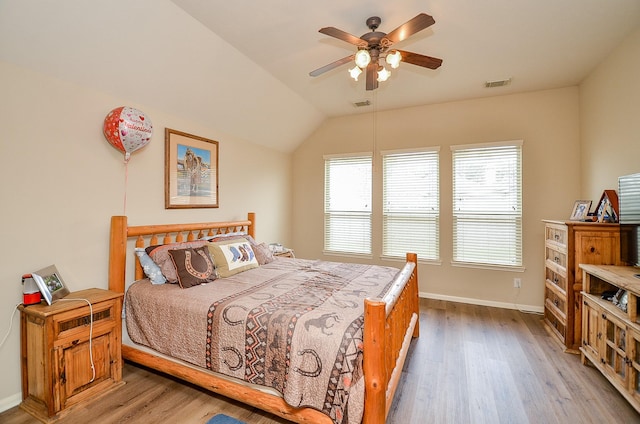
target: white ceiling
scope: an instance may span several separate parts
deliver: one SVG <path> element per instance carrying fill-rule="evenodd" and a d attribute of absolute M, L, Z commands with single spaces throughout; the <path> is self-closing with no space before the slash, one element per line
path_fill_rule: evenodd
<path fill-rule="evenodd" d="M 332 26 L 357 36 L 368 32 L 365 22 L 369 16 L 380 16 L 383 20 L 378 30 L 387 33 L 422 12 L 432 15 L 436 21 L 434 25 L 397 44 L 399 48 L 443 59 L 443 65 L 435 71 L 403 63 L 375 93 L 379 110 L 487 96 L 576 85 L 620 43 L 629 32 L 640 25 L 640 0 L 376 0 L 327 0 L 311 2 L 300 0 L 240 1 L 171 0 L 177 5 L 273 76 L 329 117 L 366 111 L 367 108 L 354 108 L 354 102 L 373 98 L 374 92 L 365 91 L 363 78 L 358 82 L 351 81 L 347 73 L 347 64 L 314 79 L 308 75 L 310 71 L 353 53 L 355 46 L 319 33 L 321 27 Z M 490 89 L 484 87 L 485 81 L 506 79 L 513 78 L 510 86 Z"/>
<path fill-rule="evenodd" d="M 74 84 L 76 92 L 107 93 L 104 103 L 105 114 L 123 102 L 161 119 L 157 123 L 229 142 L 244 140 L 290 153 L 315 131 L 326 117 L 373 111 L 372 107 L 355 108 L 352 103 L 370 99 L 378 110 L 577 85 L 632 31 L 640 26 L 640 0 L 387 0 L 233 0 L 120 0 L 98 1 L 76 0 L 0 0 L 0 66 L 7 63 Z M 443 65 L 435 71 L 404 63 L 376 91 L 366 91 L 364 81 L 354 82 L 348 77 L 346 64 L 314 79 L 308 72 L 355 52 L 353 45 L 317 32 L 322 27 L 332 26 L 359 37 L 369 31 L 365 24 L 367 17 L 381 16 L 380 31 L 388 33 L 423 11 L 433 16 L 436 24 L 395 45 L 401 49 L 444 59 Z M 512 78 L 510 86 L 490 89 L 484 88 L 484 81 Z M 88 114 L 87 119 L 95 120 L 97 129 L 103 116 Z"/>

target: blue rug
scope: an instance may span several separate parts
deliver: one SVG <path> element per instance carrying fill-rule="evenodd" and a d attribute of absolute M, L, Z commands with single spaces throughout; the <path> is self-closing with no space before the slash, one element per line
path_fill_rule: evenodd
<path fill-rule="evenodd" d="M 223 414 L 218 414 L 214 416 L 205 424 L 247 424 L 243 422 L 236 419 Z"/>

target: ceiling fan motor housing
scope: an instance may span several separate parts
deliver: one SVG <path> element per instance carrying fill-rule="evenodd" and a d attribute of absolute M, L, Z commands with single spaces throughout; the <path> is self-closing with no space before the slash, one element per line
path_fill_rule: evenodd
<path fill-rule="evenodd" d="M 366 22 L 367 27 L 374 31 L 378 28 L 381 22 L 381 18 L 376 16 L 374 16 L 367 19 Z"/>

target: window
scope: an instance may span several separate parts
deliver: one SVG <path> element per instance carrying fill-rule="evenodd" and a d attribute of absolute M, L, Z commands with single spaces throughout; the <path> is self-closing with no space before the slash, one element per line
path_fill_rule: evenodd
<path fill-rule="evenodd" d="M 482 145 L 452 146 L 453 168 L 453 261 L 461 263 L 514 267 L 522 267 L 522 220 L 521 141 Z"/>
<path fill-rule="evenodd" d="M 382 152 L 383 168 L 383 245 L 382 252 L 384 256 L 404 257 L 407 252 L 416 252 L 420 259 L 439 260 L 439 150 Z"/>
<path fill-rule="evenodd" d="M 324 243 L 324 251 L 332 253 L 371 254 L 371 199 L 372 159 L 370 153 L 351 156 L 326 156 L 325 161 Z"/>

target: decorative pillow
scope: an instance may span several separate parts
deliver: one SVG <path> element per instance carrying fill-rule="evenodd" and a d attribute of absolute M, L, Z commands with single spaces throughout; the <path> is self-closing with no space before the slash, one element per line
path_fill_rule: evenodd
<path fill-rule="evenodd" d="M 207 242 L 203 240 L 195 240 L 197 241 L 183 242 L 179 242 L 162 245 L 150 246 L 145 249 L 151 258 L 159 267 L 169 283 L 178 283 L 176 269 L 168 252 L 171 250 L 180 249 L 201 247 L 207 244 Z"/>
<path fill-rule="evenodd" d="M 233 232 L 216 234 L 212 236 L 206 236 L 201 238 L 202 240 L 211 241 L 209 242 L 217 241 L 221 241 L 225 239 L 241 237 L 246 237 L 249 235 L 244 231 L 235 231 L 237 232 Z"/>
<path fill-rule="evenodd" d="M 269 263 L 275 260 L 273 253 L 267 244 L 263 242 L 257 245 L 252 246 L 257 260 L 260 265 L 264 265 Z"/>
<path fill-rule="evenodd" d="M 216 277 L 215 267 L 206 246 L 201 247 L 170 250 L 168 252 L 175 266 L 177 275 L 178 282 L 181 288 L 189 288 L 204 283 L 214 281 Z"/>
<path fill-rule="evenodd" d="M 152 284 L 164 284 L 166 281 L 166 279 L 162 272 L 160 268 L 151 258 L 146 252 L 144 248 L 135 248 L 135 252 L 145 273 L 150 280 Z"/>
<path fill-rule="evenodd" d="M 212 242 L 218 242 L 230 240 L 238 240 L 243 239 L 249 242 L 253 249 L 257 244 L 253 237 L 245 233 L 237 232 L 229 233 L 216 235 L 211 237 L 206 240 Z"/>
<path fill-rule="evenodd" d="M 246 239 L 234 239 L 209 243 L 207 245 L 217 268 L 218 277 L 227 277 L 249 269 L 258 267 L 259 265 L 254 252 L 248 240 Z"/>

